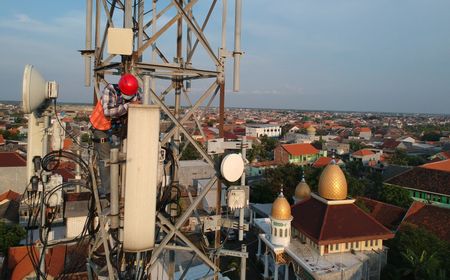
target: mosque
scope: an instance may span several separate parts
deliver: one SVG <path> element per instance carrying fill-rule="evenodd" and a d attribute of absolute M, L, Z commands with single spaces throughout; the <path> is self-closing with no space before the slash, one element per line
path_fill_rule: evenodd
<path fill-rule="evenodd" d="M 264 279 L 272 279 L 277 280 L 282 276 L 285 280 L 292 279 L 380 279 L 381 268 L 386 264 L 388 247 L 383 246 L 383 240 L 394 238 L 394 234 L 354 204 L 355 200 L 347 197 L 347 184 L 344 173 L 333 160 L 323 171 L 319 181 L 318 194 L 312 193 L 304 178 L 296 187 L 294 199 L 295 204 L 291 206 L 282 191 L 272 204 L 272 209 L 268 218 L 253 218 L 252 222 L 259 232 L 257 258 L 264 263 Z"/>

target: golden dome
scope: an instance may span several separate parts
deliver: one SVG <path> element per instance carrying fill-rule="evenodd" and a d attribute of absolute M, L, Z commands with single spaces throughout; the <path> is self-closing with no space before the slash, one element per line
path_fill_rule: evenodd
<path fill-rule="evenodd" d="M 316 131 L 315 127 L 311 125 L 311 127 L 310 125 L 307 129 L 306 128 L 307 132 L 316 132 Z"/>
<path fill-rule="evenodd" d="M 289 203 L 285 197 L 284 196 L 282 192 L 281 192 L 277 199 L 274 202 L 272 206 L 271 217 L 276 219 L 283 220 L 287 220 L 291 219 L 291 207 Z"/>
<path fill-rule="evenodd" d="M 311 191 L 309 185 L 306 183 L 304 178 L 303 177 L 300 183 L 296 186 L 295 193 L 295 198 L 298 199 L 303 199 L 310 196 Z"/>
<path fill-rule="evenodd" d="M 339 200 L 346 199 L 347 195 L 347 184 L 345 176 L 343 172 L 338 165 L 333 162 L 327 166 L 323 171 L 320 177 L 318 191 L 320 196 L 326 199 L 335 200 Z"/>

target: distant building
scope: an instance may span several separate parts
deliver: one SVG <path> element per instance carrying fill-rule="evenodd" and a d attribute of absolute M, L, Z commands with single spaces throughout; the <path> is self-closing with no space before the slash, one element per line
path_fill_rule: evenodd
<path fill-rule="evenodd" d="M 297 144 L 283 144 L 276 147 L 274 151 L 274 158 L 275 162 L 277 162 L 281 164 L 285 164 L 290 163 L 300 165 L 307 165 L 311 164 L 320 157 L 320 151 L 310 144 L 304 143 L 299 143 Z"/>
<path fill-rule="evenodd" d="M 450 172 L 449 172 L 422 167 L 414 167 L 414 168 L 402 173 L 387 180 L 384 184 L 400 187 L 406 189 L 414 200 L 435 204 L 444 207 L 450 208 Z"/>
<path fill-rule="evenodd" d="M 373 166 L 377 164 L 382 154 L 382 151 L 378 150 L 365 149 L 361 149 L 353 153 L 352 154 L 350 158 L 353 161 L 359 161 L 363 163 L 363 165 L 368 166 Z"/>
<path fill-rule="evenodd" d="M 246 127 L 246 136 L 259 137 L 265 135 L 269 137 L 279 137 L 281 134 L 281 128 L 279 125 L 273 124 L 247 124 Z"/>
<path fill-rule="evenodd" d="M 349 153 L 350 149 L 350 145 L 347 143 L 340 143 L 336 141 L 332 141 L 331 139 L 331 141 L 327 141 L 323 144 L 322 149 L 327 151 L 329 153 L 334 152 L 338 155 L 344 155 Z"/>
<path fill-rule="evenodd" d="M 319 157 L 312 165 L 312 167 L 317 168 L 325 167 L 326 166 L 332 162 L 333 158 L 329 157 Z M 336 164 L 340 165 L 344 165 L 344 162 L 340 159 L 334 159 Z"/>
<path fill-rule="evenodd" d="M 372 136 L 372 133 L 370 128 L 366 127 L 361 127 L 359 130 L 359 137 L 362 139 L 366 140 L 370 140 Z"/>

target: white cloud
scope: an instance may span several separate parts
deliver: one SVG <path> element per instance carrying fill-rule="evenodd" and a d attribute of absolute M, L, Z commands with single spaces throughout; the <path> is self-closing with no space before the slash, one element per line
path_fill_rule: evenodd
<path fill-rule="evenodd" d="M 74 12 L 76 11 L 57 17 L 51 18 L 46 22 L 33 18 L 26 14 L 14 14 L 7 18 L 0 19 L 0 30 L 3 29 L 10 31 L 14 31 L 17 36 L 25 36 L 25 33 L 30 33 L 34 36 L 41 35 L 48 35 L 62 37 L 66 38 L 74 36 L 81 36 L 84 30 L 84 15 L 80 12 Z"/>

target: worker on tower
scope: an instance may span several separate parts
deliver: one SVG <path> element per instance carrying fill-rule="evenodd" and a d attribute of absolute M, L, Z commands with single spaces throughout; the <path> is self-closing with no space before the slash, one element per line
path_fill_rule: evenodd
<path fill-rule="evenodd" d="M 91 128 L 93 136 L 94 148 L 97 154 L 97 165 L 99 169 L 101 180 L 101 186 L 99 189 L 100 195 L 105 195 L 109 193 L 110 185 L 110 169 L 105 164 L 110 157 L 110 151 L 112 143 L 112 135 L 116 136 L 121 140 L 126 137 L 126 126 L 128 107 L 130 103 L 141 103 L 141 97 L 139 90 L 138 80 L 131 74 L 125 74 L 121 76 L 118 84 L 108 84 L 103 91 L 101 98 L 97 103 L 90 117 Z"/>

